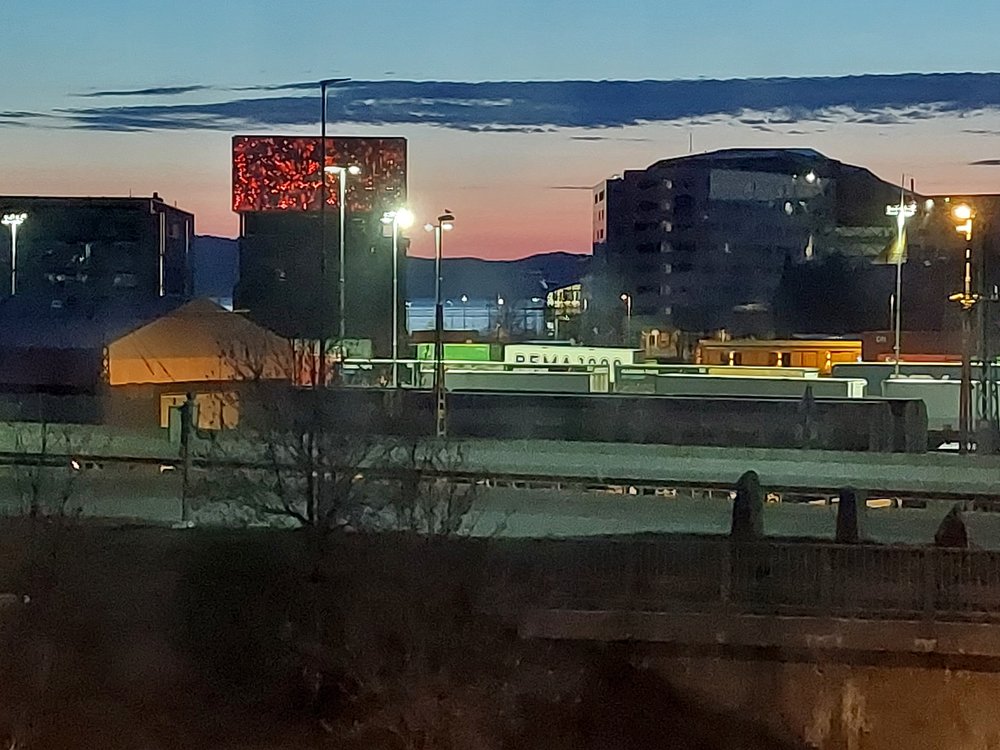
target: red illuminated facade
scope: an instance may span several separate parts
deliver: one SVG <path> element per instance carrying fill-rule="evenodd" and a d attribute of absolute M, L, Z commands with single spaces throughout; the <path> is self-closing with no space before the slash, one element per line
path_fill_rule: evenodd
<path fill-rule="evenodd" d="M 281 211 L 319 211 L 321 197 L 321 139 L 317 137 L 265 136 L 236 136 L 233 140 L 233 210 L 238 213 Z M 389 210 L 405 202 L 406 182 L 406 140 L 400 138 L 329 137 L 326 143 L 326 166 L 359 166 L 362 173 L 350 178 L 347 185 L 347 211 L 357 212 Z M 339 195 L 338 174 L 326 172 L 327 207 L 338 208 Z"/>

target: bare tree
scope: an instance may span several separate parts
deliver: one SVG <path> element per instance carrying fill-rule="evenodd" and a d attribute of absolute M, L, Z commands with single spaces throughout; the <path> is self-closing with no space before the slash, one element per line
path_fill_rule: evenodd
<path fill-rule="evenodd" d="M 33 518 L 78 515 L 83 508 L 70 504 L 78 492 L 80 481 L 87 468 L 79 457 L 96 450 L 93 431 L 79 425 L 50 422 L 43 418 L 37 422 L 9 423 L 5 426 L 12 438 L 12 451 L 8 458 L 14 514 Z"/>
<path fill-rule="evenodd" d="M 463 472 L 464 456 L 462 446 L 444 439 L 399 438 L 395 440 L 389 456 L 393 467 L 393 479 L 386 497 L 391 514 L 390 522 L 394 530 L 411 532 L 428 536 L 448 536 L 460 533 L 466 525 L 479 487 L 475 477 L 467 475 Z"/>

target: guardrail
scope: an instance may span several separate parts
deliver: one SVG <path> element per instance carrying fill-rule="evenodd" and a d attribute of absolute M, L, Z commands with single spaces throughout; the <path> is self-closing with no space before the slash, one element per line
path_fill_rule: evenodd
<path fill-rule="evenodd" d="M 634 610 L 652 612 L 709 612 L 716 609 L 747 614 L 948 621 L 1000 621 L 1000 551 L 787 542 L 734 543 L 726 539 L 689 538 L 665 540 L 548 540 L 529 550 L 501 574 L 508 580 L 519 580 L 535 603 L 553 608 Z"/>

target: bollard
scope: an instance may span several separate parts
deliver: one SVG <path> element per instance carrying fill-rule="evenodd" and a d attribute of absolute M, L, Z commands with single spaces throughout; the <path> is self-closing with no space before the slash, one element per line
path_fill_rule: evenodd
<path fill-rule="evenodd" d="M 732 514 L 731 538 L 738 541 L 755 541 L 760 539 L 764 536 L 763 517 L 764 495 L 757 473 L 751 470 L 744 473 L 737 482 L 735 499 Z"/>
<path fill-rule="evenodd" d="M 840 490 L 836 522 L 835 542 L 839 544 L 854 544 L 861 543 L 865 537 L 864 523 L 867 507 L 865 494 L 851 487 L 845 487 Z"/>

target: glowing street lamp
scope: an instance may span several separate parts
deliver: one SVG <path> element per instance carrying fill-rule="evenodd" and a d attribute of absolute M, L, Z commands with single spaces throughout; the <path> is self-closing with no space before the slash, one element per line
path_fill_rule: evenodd
<path fill-rule="evenodd" d="M 959 303 L 962 309 L 962 358 L 959 421 L 960 438 L 959 451 L 963 454 L 967 453 L 971 445 L 971 433 L 973 426 L 971 345 L 973 312 L 980 298 L 972 289 L 972 253 L 973 221 L 975 217 L 975 209 L 968 204 L 962 203 L 953 207 L 951 214 L 956 223 L 955 230 L 966 240 L 963 291 L 950 295 L 949 299 Z M 989 364 L 984 361 L 983 370 L 985 375 Z"/>
<path fill-rule="evenodd" d="M 11 235 L 11 267 L 10 282 L 11 296 L 16 295 L 17 279 L 16 269 L 17 251 L 17 238 L 18 228 L 23 224 L 27 217 L 27 213 L 15 213 L 5 214 L 0 221 L 2 224 L 9 227 Z"/>
<path fill-rule="evenodd" d="M 392 387 L 398 387 L 397 369 L 398 365 L 399 322 L 398 317 L 399 309 L 398 268 L 399 252 L 398 241 L 400 230 L 412 226 L 414 216 L 407 208 L 401 208 L 394 211 L 385 212 L 381 220 L 383 224 L 391 225 L 392 229 L 392 358 Z"/>
<path fill-rule="evenodd" d="M 626 311 L 626 344 L 630 344 L 631 340 L 631 328 L 632 306 L 632 297 L 627 293 L 622 293 L 619 299 L 625 303 Z"/>
<path fill-rule="evenodd" d="M 446 411 L 444 379 L 443 342 L 444 315 L 441 296 L 442 282 L 443 236 L 445 232 L 453 230 L 455 217 L 448 209 L 437 217 L 437 223 L 427 223 L 424 227 L 425 231 L 434 232 L 435 248 L 435 371 L 434 377 L 436 437 L 444 437 L 446 432 Z"/>
<path fill-rule="evenodd" d="M 346 196 L 348 176 L 356 176 L 361 174 L 361 168 L 355 165 L 347 166 L 331 166 L 324 166 L 324 173 L 332 173 L 338 176 L 339 198 L 338 202 L 339 212 L 339 276 L 338 280 L 339 294 L 339 336 L 342 342 L 346 335 L 345 302 L 345 266 L 346 218 Z"/>
<path fill-rule="evenodd" d="M 907 220 L 916 214 L 917 206 L 915 202 L 906 203 L 904 194 L 901 189 L 899 205 L 891 205 L 886 207 L 886 215 L 896 217 L 897 238 L 892 250 L 896 267 L 896 277 L 894 301 L 894 355 L 895 363 L 894 372 L 897 377 L 900 371 L 901 345 L 901 297 L 902 265 L 906 251 L 906 242 L 905 225 Z"/>

